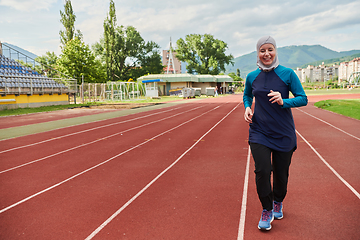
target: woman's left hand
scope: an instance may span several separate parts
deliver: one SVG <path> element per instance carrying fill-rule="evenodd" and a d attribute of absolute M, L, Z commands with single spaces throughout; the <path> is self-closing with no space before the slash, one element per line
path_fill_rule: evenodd
<path fill-rule="evenodd" d="M 283 100 L 281 96 L 281 93 L 279 92 L 275 92 L 272 90 L 270 90 L 270 93 L 266 96 L 271 97 L 269 100 L 271 103 L 277 103 L 282 106 L 283 104 Z"/>

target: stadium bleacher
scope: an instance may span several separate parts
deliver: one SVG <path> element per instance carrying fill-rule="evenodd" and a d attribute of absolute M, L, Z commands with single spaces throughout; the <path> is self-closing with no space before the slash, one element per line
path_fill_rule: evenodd
<path fill-rule="evenodd" d="M 18 94 L 16 95 L 25 94 L 29 95 L 36 94 L 62 94 L 68 92 L 68 87 L 62 83 L 55 80 L 42 75 L 28 67 L 22 65 L 14 60 L 8 58 L 0 54 L 0 95 L 13 94 Z"/>

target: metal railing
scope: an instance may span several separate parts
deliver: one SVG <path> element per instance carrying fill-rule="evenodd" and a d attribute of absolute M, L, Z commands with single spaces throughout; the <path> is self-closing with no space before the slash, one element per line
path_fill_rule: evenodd
<path fill-rule="evenodd" d="M 145 97 L 146 93 L 144 84 L 133 82 L 108 82 L 106 83 L 84 83 L 79 86 L 79 92 L 78 96 L 82 102 L 109 101 L 120 101 L 135 100 L 139 100 Z"/>

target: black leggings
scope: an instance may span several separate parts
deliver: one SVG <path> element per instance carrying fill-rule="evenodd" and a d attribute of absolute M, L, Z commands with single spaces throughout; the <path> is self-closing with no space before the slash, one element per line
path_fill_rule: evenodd
<path fill-rule="evenodd" d="M 254 143 L 250 143 L 250 146 L 253 158 L 255 162 L 256 186 L 259 199 L 262 205 L 263 209 L 269 210 L 273 210 L 273 200 L 278 202 L 282 202 L 286 195 L 287 191 L 288 178 L 289 174 L 289 169 L 291 161 L 292 155 L 296 148 L 288 152 L 282 152 L 271 149 L 261 144 Z M 273 171 L 273 189 L 272 191 L 271 184 L 271 171 Z M 271 159 L 271 153 L 272 155 L 272 162 Z"/>

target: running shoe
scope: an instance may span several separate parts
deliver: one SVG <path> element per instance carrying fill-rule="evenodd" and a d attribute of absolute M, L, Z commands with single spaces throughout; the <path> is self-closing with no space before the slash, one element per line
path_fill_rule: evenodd
<path fill-rule="evenodd" d="M 278 202 L 274 201 L 273 206 L 273 210 L 274 218 L 277 219 L 282 219 L 283 217 L 283 206 L 282 202 Z"/>
<path fill-rule="evenodd" d="M 258 227 L 261 230 L 270 230 L 271 228 L 271 223 L 274 219 L 274 217 L 273 210 L 267 211 L 265 208 L 262 212 L 261 218 L 259 222 Z"/>

